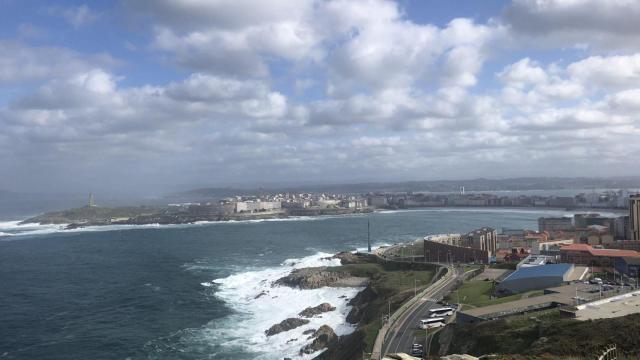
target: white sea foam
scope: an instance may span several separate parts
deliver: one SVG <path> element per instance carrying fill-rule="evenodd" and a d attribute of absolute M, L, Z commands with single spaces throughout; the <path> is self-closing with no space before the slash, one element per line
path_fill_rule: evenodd
<path fill-rule="evenodd" d="M 318 266 L 335 266 L 340 264 L 339 259 L 325 259 L 333 254 L 318 253 L 314 255 L 299 259 L 287 259 L 278 267 L 240 273 L 211 281 L 219 287 L 214 294 L 236 312 L 224 318 L 213 321 L 204 327 L 196 334 L 190 334 L 198 340 L 214 342 L 226 352 L 232 353 L 238 349 L 256 354 L 255 359 L 281 359 L 285 357 L 304 359 L 316 357 L 318 353 L 300 356 L 299 352 L 302 347 L 312 341 L 307 339 L 309 335 L 302 335 L 305 330 L 316 329 L 325 324 L 331 326 L 338 335 L 345 335 L 354 331 L 355 327 L 345 321 L 350 308 L 346 303 L 363 288 L 333 288 L 327 287 L 310 290 L 295 289 L 283 286 L 272 286 L 273 282 L 290 273 L 293 269 Z M 310 323 L 295 329 L 269 337 L 263 332 L 284 319 L 294 317 L 307 307 L 318 305 L 326 301 L 337 309 L 310 319 Z M 206 288 L 212 283 L 202 283 Z"/>
<path fill-rule="evenodd" d="M 52 225 L 30 224 L 22 224 L 18 221 L 9 221 L 5 222 L 0 222 L 0 238 L 4 238 L 4 240 L 10 237 L 13 239 L 17 236 L 22 235 L 37 235 L 48 234 L 56 232 L 62 231 L 66 225 Z"/>
<path fill-rule="evenodd" d="M 232 225 L 239 224 L 247 224 L 267 222 L 308 221 L 315 221 L 338 217 L 343 215 L 337 215 L 335 216 L 322 216 L 292 217 L 280 219 L 263 219 L 241 220 L 219 221 L 199 221 L 194 223 L 184 224 L 165 224 L 161 225 L 156 223 L 152 224 L 136 225 L 111 225 L 91 226 L 81 227 L 73 229 L 66 229 L 68 224 L 40 224 L 36 223 L 20 224 L 20 221 L 10 221 L 0 222 L 0 237 L 5 236 L 23 236 L 44 235 L 63 232 L 95 232 L 118 231 L 137 229 L 151 229 L 155 228 L 160 229 L 202 226 Z"/>

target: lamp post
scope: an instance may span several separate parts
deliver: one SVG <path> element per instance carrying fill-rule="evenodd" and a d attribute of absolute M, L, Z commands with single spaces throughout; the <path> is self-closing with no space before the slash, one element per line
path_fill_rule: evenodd
<path fill-rule="evenodd" d="M 425 359 L 428 359 L 429 357 L 429 349 L 428 332 L 429 326 L 427 325 L 425 329 L 425 343 L 424 347 Z"/>

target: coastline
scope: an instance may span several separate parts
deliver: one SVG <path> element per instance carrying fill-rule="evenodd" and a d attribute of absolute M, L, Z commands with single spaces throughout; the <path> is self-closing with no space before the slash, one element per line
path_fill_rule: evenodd
<path fill-rule="evenodd" d="M 19 225 L 62 225 L 68 230 L 94 226 L 127 225 L 178 225 L 211 222 L 233 222 L 259 220 L 268 220 L 326 216 L 335 216 L 370 213 L 375 210 L 371 208 L 357 209 L 331 208 L 273 212 L 230 214 L 168 214 L 156 213 L 136 215 L 128 218 L 118 218 L 93 215 L 94 208 L 81 208 L 63 211 L 42 214 L 19 221 Z M 108 213 L 119 211 L 118 208 L 111 209 L 107 208 Z M 80 214 L 68 215 L 72 210 Z"/>
<path fill-rule="evenodd" d="M 242 213 L 232 214 L 170 214 L 162 213 L 156 207 L 150 214 L 146 207 L 134 208 L 98 208 L 106 210 L 107 214 L 120 212 L 122 209 L 129 212 L 147 210 L 147 212 L 128 217 L 112 217 L 92 214 L 96 208 L 80 208 L 41 214 L 19 221 L 19 225 L 62 225 L 68 230 L 94 226 L 125 225 L 172 225 L 193 224 L 205 222 L 224 222 L 262 220 L 284 219 L 310 217 L 350 215 L 355 214 L 379 213 L 401 211 L 502 211 L 506 210 L 517 211 L 531 211 L 586 212 L 590 213 L 603 212 L 617 215 L 626 213 L 627 209 L 615 208 L 573 207 L 568 208 L 541 206 L 448 206 L 435 206 L 433 207 L 409 207 L 397 208 L 393 207 L 377 208 L 373 207 L 352 209 L 347 208 L 299 209 L 291 209 L 274 212 Z"/>
<path fill-rule="evenodd" d="M 380 319 L 389 312 L 400 308 L 414 297 L 416 291 L 420 291 L 428 287 L 432 280 L 436 279 L 436 266 L 432 264 L 403 262 L 392 262 L 386 261 L 373 253 L 345 252 L 339 252 L 331 258 L 340 260 L 342 266 L 327 268 L 331 271 L 344 272 L 346 277 L 361 278 L 366 276 L 369 280 L 367 285 L 347 302 L 351 308 L 345 320 L 355 328 L 354 332 L 339 337 L 327 343 L 327 347 L 313 359 L 351 359 L 360 358 L 363 352 L 371 352 L 380 327 Z M 421 286 L 415 287 L 414 279 L 418 279 Z"/>
<path fill-rule="evenodd" d="M 44 216 L 51 214 L 62 214 L 66 211 L 39 215 L 20 220 L 0 221 L 0 239 L 6 239 L 21 235 L 34 235 L 73 231 L 103 231 L 190 226 L 203 226 L 219 224 L 235 224 L 276 221 L 298 221 L 317 220 L 371 214 L 389 214 L 403 212 L 465 212 L 476 213 L 507 212 L 524 213 L 537 212 L 544 216 L 556 217 L 565 216 L 582 211 L 587 212 L 597 212 L 606 216 L 619 216 L 627 213 L 621 209 L 592 209 L 568 210 L 560 208 L 542 207 L 413 207 L 400 209 L 369 208 L 356 211 L 342 212 L 316 212 L 305 215 L 295 215 L 276 213 L 241 214 L 234 216 L 198 217 L 166 218 L 162 221 L 151 221 L 162 219 L 146 217 L 141 222 L 131 218 L 126 221 L 72 221 L 58 217 L 47 220 Z"/>

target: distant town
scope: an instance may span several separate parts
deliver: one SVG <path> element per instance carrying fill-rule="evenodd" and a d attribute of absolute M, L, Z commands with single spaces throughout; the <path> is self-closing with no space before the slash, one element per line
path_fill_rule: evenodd
<path fill-rule="evenodd" d="M 162 206 L 116 207 L 100 207 L 91 194 L 86 206 L 70 210 L 51 212 L 25 220 L 24 223 L 67 224 L 72 228 L 76 227 L 118 224 L 179 224 L 203 221 L 217 221 L 280 218 L 295 216 L 307 216 L 340 215 L 369 212 L 382 209 L 403 209 L 433 207 L 527 207 L 558 208 L 571 210 L 580 209 L 626 209 L 629 205 L 630 190 L 613 190 L 585 192 L 572 196 L 557 196 L 523 195 L 511 196 L 480 193 L 466 193 L 463 186 L 458 193 L 444 194 L 401 192 L 386 193 L 378 192 L 363 194 L 289 193 L 281 193 L 245 196 L 240 195 L 197 202 L 186 202 L 172 203 Z M 623 237 L 624 219 L 612 220 L 609 228 L 614 236 Z"/>
<path fill-rule="evenodd" d="M 371 358 L 397 359 L 430 358 L 430 353 L 452 359 L 443 355 L 467 352 L 514 351 L 500 339 L 518 333 L 518 340 L 532 344 L 530 349 L 522 345 L 518 352 L 538 355 L 550 352 L 539 340 L 556 344 L 565 344 L 567 353 L 583 355 L 587 358 L 616 359 L 609 356 L 621 349 L 629 351 L 634 349 L 635 343 L 618 334 L 588 349 L 571 342 L 574 338 L 599 336 L 593 328 L 626 329 L 637 320 L 640 294 L 640 195 L 628 195 L 623 192 L 613 192 L 590 197 L 581 195 L 563 200 L 562 204 L 590 202 L 616 207 L 626 203 L 628 214 L 620 216 L 605 216 L 592 212 L 563 217 L 542 217 L 538 219 L 538 230 L 485 227 L 458 234 L 431 234 L 413 242 L 396 244 L 378 249 L 376 255 L 389 262 L 442 264 L 450 269 L 446 276 L 397 311 L 403 316 L 392 319 L 381 327 Z M 383 356 L 399 350 L 406 351 L 415 357 Z M 411 335 L 424 328 L 426 339 L 422 342 Z M 479 359 L 465 354 L 463 359 Z M 486 340 L 493 345 L 479 345 Z M 472 327 L 485 322 L 485 327 Z M 536 329 L 532 334 L 526 329 Z"/>

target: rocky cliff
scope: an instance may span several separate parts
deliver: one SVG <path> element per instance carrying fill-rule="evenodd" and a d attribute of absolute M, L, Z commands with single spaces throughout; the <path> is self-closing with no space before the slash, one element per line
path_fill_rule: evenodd
<path fill-rule="evenodd" d="M 309 268 L 297 269 L 291 272 L 291 274 L 277 280 L 274 285 L 286 286 L 303 289 L 315 289 L 327 286 L 335 286 L 340 280 L 352 277 L 349 273 L 343 272 L 328 271 L 326 267 L 316 267 L 314 268 Z"/>
<path fill-rule="evenodd" d="M 336 342 L 338 338 L 332 328 L 326 325 L 322 325 L 311 337 L 314 338 L 312 343 L 307 345 L 300 350 L 300 354 L 310 354 L 325 348 Z"/>

